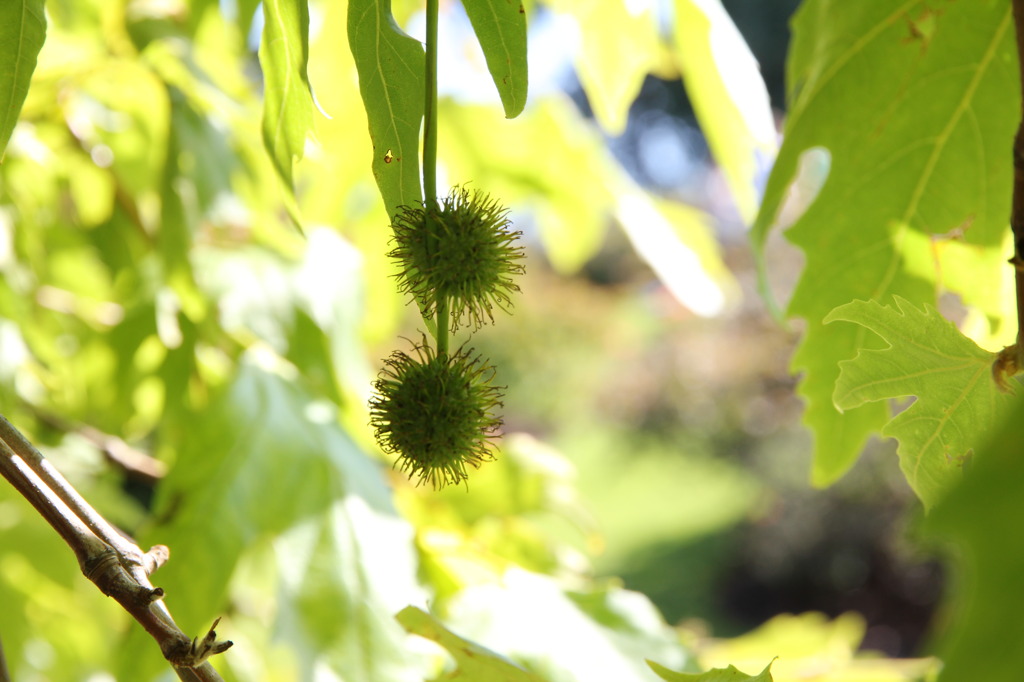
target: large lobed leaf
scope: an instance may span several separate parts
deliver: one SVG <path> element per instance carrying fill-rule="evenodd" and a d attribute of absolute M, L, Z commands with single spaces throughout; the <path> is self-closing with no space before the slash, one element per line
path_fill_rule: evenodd
<path fill-rule="evenodd" d="M 824 320 L 825 324 L 840 320 L 855 323 L 879 335 L 890 345 L 885 350 L 860 350 L 855 358 L 841 362 L 833 399 L 838 410 L 855 408 L 865 403 L 917 395 L 916 401 L 884 426 L 881 434 L 898 439 L 900 466 L 911 486 L 929 508 L 961 477 L 964 464 L 1005 414 L 1009 397 L 998 389 L 991 370 L 995 355 L 978 347 L 929 305 L 919 309 L 897 295 L 894 308 L 871 301 L 854 301 L 833 310 Z"/>
<path fill-rule="evenodd" d="M 264 142 L 280 175 L 291 187 L 294 161 L 303 158 L 306 136 L 312 125 L 312 99 L 307 75 L 309 14 L 306 0 L 266 0 L 263 4 L 265 21 L 259 55 L 264 77 L 264 96 L 263 131 Z"/>
<path fill-rule="evenodd" d="M 464 0 L 463 5 L 483 51 L 487 65 L 499 93 L 506 117 L 513 118 L 522 112 L 526 102 L 528 85 L 526 14 L 523 3 L 509 0 Z"/>
<path fill-rule="evenodd" d="M 372 171 L 389 215 L 393 217 L 400 206 L 412 206 L 422 200 L 418 154 L 419 129 L 424 114 L 425 56 L 421 44 L 403 32 L 397 25 L 392 14 L 390 0 L 350 0 L 348 10 L 348 38 L 358 73 L 360 91 L 366 111 L 373 148 Z"/>
<path fill-rule="evenodd" d="M 868 436 L 890 418 L 884 402 L 870 402 L 840 414 L 831 401 L 839 362 L 866 346 L 865 329 L 841 325 L 823 326 L 820 321 L 834 308 L 855 299 L 879 299 L 896 294 L 914 301 L 934 301 L 937 287 L 944 285 L 934 252 L 935 236 L 956 231 L 982 254 L 974 277 L 951 284 L 970 306 L 998 291 L 1002 240 L 1009 211 L 1012 139 L 1019 116 L 1019 86 L 1010 8 L 1006 3 L 867 0 L 812 0 L 804 4 L 794 20 L 794 40 L 788 66 L 790 108 L 785 140 L 768 185 L 752 237 L 760 248 L 780 215 L 792 181 L 801 174 L 802 156 L 811 149 L 825 150 L 832 169 L 817 197 L 786 235 L 806 253 L 806 266 L 789 305 L 789 314 L 808 320 L 807 331 L 793 360 L 793 369 L 804 374 L 799 390 L 807 401 L 805 419 L 817 438 L 813 478 L 818 485 L 833 482 L 853 464 Z"/>

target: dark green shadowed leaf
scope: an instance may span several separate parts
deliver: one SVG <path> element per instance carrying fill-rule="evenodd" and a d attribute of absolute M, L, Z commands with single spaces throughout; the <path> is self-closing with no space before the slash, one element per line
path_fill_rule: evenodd
<path fill-rule="evenodd" d="M 264 76 L 263 139 L 277 170 L 291 189 L 293 162 L 302 158 L 307 134 L 312 124 L 312 100 L 307 75 L 309 18 L 306 0 L 266 0 L 263 4 L 265 21 L 259 56 Z"/>
<path fill-rule="evenodd" d="M 351 0 L 348 9 L 348 37 L 358 73 L 360 90 L 368 120 L 370 136 L 374 147 L 372 170 L 389 215 L 393 218 L 399 206 L 413 206 L 422 199 L 418 154 L 419 130 L 424 111 L 425 57 L 421 44 L 401 31 L 394 21 L 389 0 Z"/>
<path fill-rule="evenodd" d="M 821 190 L 786 235 L 805 252 L 806 265 L 789 305 L 789 314 L 807 320 L 807 331 L 793 360 L 793 370 L 803 374 L 798 392 L 808 401 L 805 420 L 817 439 L 812 479 L 819 485 L 831 484 L 852 466 L 868 437 L 890 419 L 885 404 L 877 401 L 840 413 L 831 402 L 840 361 L 875 343 L 863 327 L 820 324 L 829 311 L 852 300 L 884 300 L 895 294 L 919 302 L 934 301 L 936 289 L 953 289 L 969 306 L 981 305 L 999 290 L 1012 170 L 1010 155 L 1014 131 L 1020 117 L 1018 74 L 1010 7 L 1006 2 L 919 2 L 814 0 L 804 3 L 794 20 L 794 39 L 788 65 L 790 111 L 784 140 L 752 236 L 759 251 L 776 223 L 789 223 L 800 208 L 787 203 L 791 182 L 814 180 Z M 991 267 L 979 267 L 970 278 L 950 282 L 935 255 L 953 234 L 962 234 L 962 242 L 981 252 Z M 831 160 L 827 177 L 803 178 L 812 148 Z"/>
<path fill-rule="evenodd" d="M 497 87 L 507 118 L 513 118 L 522 112 L 526 102 L 528 85 L 526 16 L 523 4 L 518 0 L 463 0 L 464 7 L 483 50 L 488 68 Z"/>
<path fill-rule="evenodd" d="M 979 446 L 977 459 L 966 469 L 963 482 L 948 494 L 925 519 L 924 530 L 930 540 L 947 550 L 953 567 L 941 620 L 944 625 L 930 648 L 944 661 L 939 682 L 953 682 L 961 680 L 1015 680 L 1024 668 L 1024 647 L 1019 646 L 1024 634 L 1024 620 L 1020 616 L 1020 606 L 1024 599 L 1024 585 L 1019 577 L 1024 573 L 1024 536 L 1019 529 L 1024 514 L 1024 460 L 1021 456 L 1021 444 L 1024 440 L 1024 403 L 1018 400 L 1001 427 L 991 432 L 992 438 L 986 445 Z"/>
<path fill-rule="evenodd" d="M 46 31 L 43 0 L 3 0 L 0 4 L 0 160 L 9 140 L 28 91 L 31 77 L 36 65 L 37 56 L 44 43 Z"/>

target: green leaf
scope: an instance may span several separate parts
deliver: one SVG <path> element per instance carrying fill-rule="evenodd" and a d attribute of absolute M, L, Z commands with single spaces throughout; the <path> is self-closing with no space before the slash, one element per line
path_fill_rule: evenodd
<path fill-rule="evenodd" d="M 390 0 L 350 0 L 348 10 L 348 36 L 359 77 L 360 92 L 366 111 L 373 148 L 372 171 L 389 215 L 393 217 L 400 206 L 412 206 L 422 200 L 418 153 L 419 130 L 424 111 L 425 73 L 425 56 L 421 44 L 400 30 L 392 16 Z"/>
<path fill-rule="evenodd" d="M 674 672 L 652 661 L 648 661 L 649 666 L 664 680 L 671 682 L 772 682 L 772 677 L 770 672 L 771 662 L 762 672 L 755 676 L 748 675 L 740 671 L 731 665 L 727 668 L 723 669 L 716 668 L 704 673 L 694 674 Z"/>
<path fill-rule="evenodd" d="M 885 350 L 860 350 L 855 358 L 840 363 L 840 375 L 835 385 L 834 402 L 840 411 L 869 402 L 916 395 L 918 399 L 884 426 L 881 434 L 898 439 L 900 466 L 915 492 L 929 508 L 961 477 L 963 466 L 1005 413 L 1009 400 L 998 388 L 992 377 L 992 365 L 995 355 L 980 348 L 930 306 L 919 309 L 897 295 L 894 308 L 876 302 L 855 301 L 837 308 L 824 319 L 825 324 L 840 320 L 855 323 L 878 334 L 890 345 Z"/>
<path fill-rule="evenodd" d="M 768 94 L 757 63 L 736 27 L 718 0 L 682 0 L 675 3 L 675 47 L 683 74 L 683 82 L 714 158 L 724 174 L 742 216 L 747 221 L 754 219 L 759 199 L 757 184 L 760 170 L 767 167 L 776 150 L 776 132 Z"/>
<path fill-rule="evenodd" d="M 293 162 L 302 158 L 307 134 L 312 125 L 312 99 L 307 74 L 309 15 L 306 0 L 264 0 L 264 29 L 259 51 L 259 57 L 264 76 L 264 106 L 262 127 L 264 143 L 279 174 L 291 188 L 293 180 Z"/>
<path fill-rule="evenodd" d="M 1024 666 L 1024 649 L 1019 644 L 1024 636 L 1024 621 L 1020 617 L 1020 605 L 1024 600 L 1024 590 L 1020 578 L 1024 570 L 1024 535 L 1020 531 L 1020 519 L 1024 517 L 1024 459 L 1020 455 L 1020 445 L 1024 440 L 1024 402 L 1017 400 L 1008 419 L 992 433 L 987 445 L 979 447 L 977 460 L 966 470 L 963 482 L 950 492 L 932 511 L 925 520 L 924 530 L 931 541 L 942 541 L 952 562 L 951 579 L 940 622 L 942 626 L 932 648 L 943 662 L 940 681 L 971 680 L 1010 680 L 1018 678 Z"/>
<path fill-rule="evenodd" d="M 37 56 L 45 42 L 46 26 L 43 0 L 7 0 L 0 4 L 0 160 L 13 131 L 29 88 L 31 77 L 36 65 Z"/>
<path fill-rule="evenodd" d="M 487 65 L 499 93 L 507 118 L 513 118 L 522 112 L 526 102 L 528 85 L 526 16 L 523 4 L 507 0 L 464 0 L 463 4 L 483 51 Z"/>
<path fill-rule="evenodd" d="M 449 651 L 455 659 L 457 668 L 454 672 L 444 677 L 445 680 L 463 680 L 467 682 L 485 681 L 490 682 L 542 682 L 542 679 L 496 653 L 480 645 L 456 635 L 446 628 L 430 614 L 414 606 L 408 606 L 397 614 L 396 618 L 408 632 L 427 638 L 439 644 Z"/>
<path fill-rule="evenodd" d="M 818 485 L 833 482 L 853 464 L 868 436 L 884 424 L 888 415 L 882 404 L 871 404 L 839 414 L 830 403 L 839 363 L 863 346 L 864 330 L 854 327 L 824 327 L 819 322 L 834 308 L 855 299 L 879 299 L 896 294 L 914 301 L 935 301 L 936 284 L 945 284 L 930 252 L 935 240 L 907 237 L 963 231 L 963 241 L 988 249 L 999 249 L 1009 212 L 1011 174 L 1010 151 L 1019 116 L 1017 63 L 1010 9 L 1005 3 L 945 3 L 938 6 L 917 2 L 813 0 L 804 4 L 794 20 L 794 40 L 789 64 L 790 110 L 784 143 L 770 179 L 752 237 L 761 251 L 770 228 L 800 207 L 783 206 L 805 151 L 820 149 L 831 158 L 831 172 L 816 198 L 786 235 L 805 252 L 806 265 L 789 305 L 789 314 L 807 320 L 807 332 L 793 361 L 793 370 L 804 374 L 799 391 L 809 403 L 805 419 L 817 438 L 813 477 Z M 999 271 L 977 272 L 969 288 L 960 292 L 969 306 L 998 287 Z M 908 262 L 932 264 L 927 270 L 907 271 Z"/>

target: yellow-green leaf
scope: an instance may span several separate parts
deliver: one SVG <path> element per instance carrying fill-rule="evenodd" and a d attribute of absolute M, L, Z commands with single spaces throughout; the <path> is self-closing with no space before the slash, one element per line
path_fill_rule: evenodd
<path fill-rule="evenodd" d="M 455 659 L 457 668 L 454 672 L 446 676 L 444 680 L 473 682 L 485 680 L 489 682 L 543 682 L 539 677 L 527 671 L 500 655 L 480 645 L 456 635 L 446 628 L 431 615 L 416 607 L 410 605 L 398 613 L 395 617 L 408 632 L 427 638 L 439 644 L 449 651 Z"/>
<path fill-rule="evenodd" d="M 664 680 L 668 682 L 773 682 L 770 670 L 771 663 L 766 666 L 762 672 L 755 676 L 746 674 L 731 665 L 724 669 L 717 668 L 703 673 L 694 674 L 674 672 L 652 661 L 648 661 L 649 666 Z"/>
<path fill-rule="evenodd" d="M 806 265 L 789 305 L 789 314 L 807 320 L 806 333 L 793 360 L 793 370 L 803 374 L 798 392 L 808 401 L 804 420 L 816 435 L 813 478 L 817 484 L 830 484 L 851 467 L 869 437 L 890 418 L 883 402 L 871 402 L 840 414 L 831 403 L 839 363 L 873 342 L 863 328 L 820 323 L 834 308 L 856 299 L 883 300 L 894 294 L 915 301 L 933 301 L 943 276 L 931 252 L 933 235 L 961 234 L 964 241 L 983 249 L 1001 249 L 1009 210 L 1013 135 L 1020 118 L 1019 77 L 1010 7 L 1005 3 L 929 3 L 882 0 L 808 0 L 796 15 L 788 72 L 790 109 L 785 138 L 751 236 L 759 250 L 781 214 L 804 154 L 813 148 L 830 157 L 830 171 L 820 191 L 786 235 L 804 251 Z M 969 305 L 999 287 L 999 271 L 975 271 L 968 289 L 958 291 Z M 930 273 L 917 266 L 931 262 Z"/>
<path fill-rule="evenodd" d="M 265 0 L 263 4 L 265 21 L 259 56 L 264 76 L 264 98 L 263 131 L 264 142 L 280 175 L 291 188 L 293 162 L 302 158 L 307 134 L 312 124 L 312 100 L 307 76 L 309 15 L 306 0 Z"/>
<path fill-rule="evenodd" d="M 916 395 L 916 401 L 885 425 L 881 434 L 898 439 L 900 466 L 912 488 L 927 506 L 931 506 L 961 477 L 964 465 L 1004 415 L 1009 403 L 1008 397 L 998 389 L 992 377 L 992 364 L 996 355 L 980 348 L 930 306 L 919 309 L 897 295 L 894 306 L 883 306 L 876 302 L 854 301 L 833 310 L 824 320 L 826 324 L 836 321 L 853 322 L 877 334 L 890 345 L 882 350 L 860 350 L 855 358 L 841 362 L 833 398 L 837 408 L 843 410 L 871 402 Z"/>

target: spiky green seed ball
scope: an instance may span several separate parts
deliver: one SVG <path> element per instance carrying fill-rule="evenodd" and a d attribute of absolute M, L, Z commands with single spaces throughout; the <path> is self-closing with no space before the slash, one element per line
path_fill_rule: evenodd
<path fill-rule="evenodd" d="M 421 207 L 404 207 L 392 223 L 394 248 L 388 255 L 399 262 L 399 291 L 413 294 L 425 316 L 435 315 L 439 301 L 448 302 L 453 333 L 464 319 L 478 329 L 484 322 L 493 322 L 493 308 L 497 306 L 507 312 L 512 304 L 509 293 L 519 290 L 512 277 L 523 273 L 523 249 L 515 243 L 521 233 L 511 231 L 506 209 L 485 194 L 457 187 L 432 211 Z"/>
<path fill-rule="evenodd" d="M 494 412 L 501 406 L 501 389 L 490 384 L 494 371 L 468 350 L 460 349 L 453 354 L 439 355 L 425 343 L 414 347 L 414 356 L 397 350 L 391 355 L 374 384 L 377 394 L 370 400 L 371 422 L 378 442 L 386 453 L 399 455 L 396 465 L 420 483 L 429 482 L 435 489 L 467 479 L 466 466 L 478 467 L 482 462 L 494 460 L 492 439 L 503 422 Z"/>

